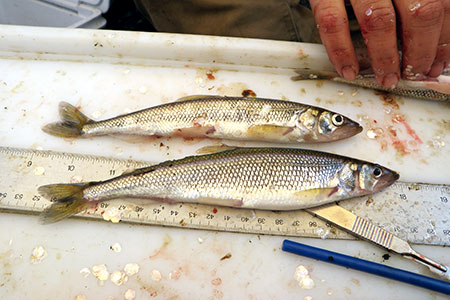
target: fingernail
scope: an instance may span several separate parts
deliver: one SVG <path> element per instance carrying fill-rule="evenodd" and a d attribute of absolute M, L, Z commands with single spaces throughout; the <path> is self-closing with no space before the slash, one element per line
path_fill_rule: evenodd
<path fill-rule="evenodd" d="M 387 88 L 394 88 L 398 82 L 398 75 L 395 73 L 390 73 L 384 77 L 383 80 L 383 86 Z"/>
<path fill-rule="evenodd" d="M 438 77 L 442 72 L 444 68 L 444 63 L 442 62 L 437 62 L 432 65 L 428 74 L 431 77 Z"/>
<path fill-rule="evenodd" d="M 343 75 L 344 79 L 348 80 L 352 80 L 355 79 L 356 75 L 356 73 L 352 67 L 350 66 L 344 66 L 341 71 L 342 75 Z"/>

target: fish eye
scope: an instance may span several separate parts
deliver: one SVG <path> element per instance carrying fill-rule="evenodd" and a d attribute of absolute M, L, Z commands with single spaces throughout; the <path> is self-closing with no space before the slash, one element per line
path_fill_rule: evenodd
<path fill-rule="evenodd" d="M 374 171 L 372 172 L 375 178 L 379 178 L 382 174 L 382 170 L 378 167 L 376 167 L 372 170 Z"/>
<path fill-rule="evenodd" d="M 339 126 L 343 124 L 344 123 L 344 119 L 341 115 L 337 114 L 334 114 L 332 117 L 332 121 L 335 126 Z"/>

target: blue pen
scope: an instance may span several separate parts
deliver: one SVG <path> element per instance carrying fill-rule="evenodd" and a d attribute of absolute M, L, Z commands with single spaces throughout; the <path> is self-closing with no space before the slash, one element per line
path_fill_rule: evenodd
<path fill-rule="evenodd" d="M 403 282 L 431 290 L 450 295 L 450 283 L 414 273 L 390 267 L 377 263 L 330 251 L 287 240 L 283 240 L 282 250 L 288 252 L 308 257 L 330 263 L 346 267 L 373 274 L 384 277 Z"/>

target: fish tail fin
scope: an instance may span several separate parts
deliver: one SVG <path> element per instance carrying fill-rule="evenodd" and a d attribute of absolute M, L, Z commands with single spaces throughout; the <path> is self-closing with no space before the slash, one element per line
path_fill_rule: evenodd
<path fill-rule="evenodd" d="M 327 80 L 335 78 L 340 76 L 335 72 L 327 71 L 320 71 L 307 68 L 304 68 L 300 69 L 296 69 L 295 71 L 298 75 L 291 78 L 291 79 L 295 81 L 300 80 L 322 80 L 327 79 Z"/>
<path fill-rule="evenodd" d="M 94 122 L 82 113 L 75 107 L 68 103 L 64 102 L 60 102 L 59 107 L 59 113 L 61 118 L 61 122 L 57 122 L 48 124 L 43 127 L 42 130 L 47 133 L 51 135 L 62 137 L 75 137 L 83 135 L 83 131 L 82 130 L 84 125 Z"/>
<path fill-rule="evenodd" d="M 89 201 L 83 198 L 83 190 L 91 184 L 89 183 L 80 184 L 53 184 L 41 186 L 38 189 L 39 194 L 48 199 L 54 202 L 41 213 L 40 218 L 41 223 L 48 224 L 56 222 L 73 215 L 83 210 L 89 206 Z"/>

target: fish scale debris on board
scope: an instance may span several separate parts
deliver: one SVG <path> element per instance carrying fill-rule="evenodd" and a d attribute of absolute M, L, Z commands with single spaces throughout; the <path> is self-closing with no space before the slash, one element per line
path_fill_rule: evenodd
<path fill-rule="evenodd" d="M 164 104 L 102 121 L 93 121 L 81 113 L 76 107 L 64 102 L 60 103 L 59 110 L 62 121 L 44 126 L 43 131 L 49 134 L 66 138 L 111 135 L 177 136 L 188 138 L 200 137 L 236 140 L 248 140 L 283 143 L 304 143 L 327 142 L 344 139 L 356 135 L 362 131 L 362 127 L 356 122 L 338 113 L 322 108 L 295 102 L 261 98 L 211 96 L 205 95 L 185 97 L 176 102 Z"/>
<path fill-rule="evenodd" d="M 353 197 L 371 194 L 390 185 L 398 179 L 399 175 L 393 171 L 379 165 L 329 153 L 307 150 L 283 148 L 227 148 L 223 151 L 206 155 L 190 156 L 182 159 L 164 162 L 158 165 L 138 169 L 131 173 L 119 176 L 102 182 L 71 184 L 53 184 L 39 187 L 38 192 L 46 198 L 56 200 L 40 215 L 44 223 L 55 222 L 100 202 L 117 198 L 159 199 L 164 201 L 200 203 L 251 209 L 282 210 L 294 210 L 316 206 Z"/>

